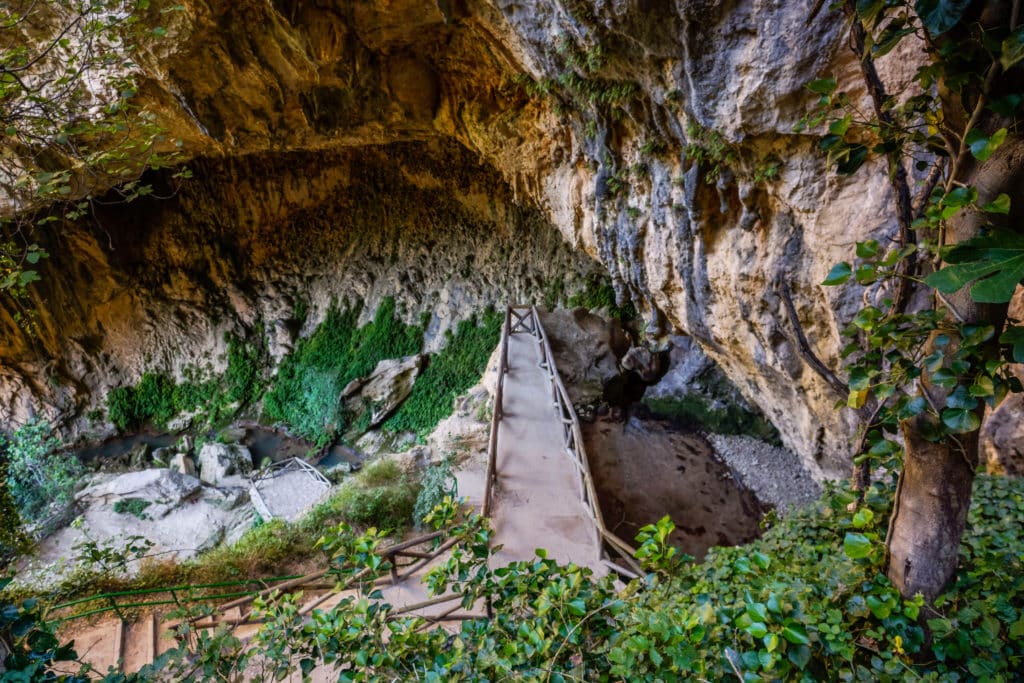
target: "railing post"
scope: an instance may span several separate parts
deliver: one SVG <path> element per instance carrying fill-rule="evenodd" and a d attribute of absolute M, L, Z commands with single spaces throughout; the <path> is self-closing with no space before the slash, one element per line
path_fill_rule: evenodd
<path fill-rule="evenodd" d="M 124 615 L 121 611 L 118 604 L 113 596 L 108 595 L 107 598 L 113 610 L 118 616 L 122 621 L 126 621 Z"/>

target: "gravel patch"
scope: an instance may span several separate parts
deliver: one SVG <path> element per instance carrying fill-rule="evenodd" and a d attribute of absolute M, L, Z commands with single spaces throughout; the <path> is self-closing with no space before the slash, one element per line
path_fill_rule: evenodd
<path fill-rule="evenodd" d="M 746 487 L 755 493 L 761 503 L 772 506 L 782 513 L 803 506 L 820 497 L 821 487 L 804 467 L 797 456 L 791 452 L 747 436 L 708 434 L 707 438 L 716 452 L 732 469 Z"/>

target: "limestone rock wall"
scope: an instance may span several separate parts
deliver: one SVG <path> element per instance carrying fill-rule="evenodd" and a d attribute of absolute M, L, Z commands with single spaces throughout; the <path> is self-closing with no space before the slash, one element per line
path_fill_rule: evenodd
<path fill-rule="evenodd" d="M 326 225 L 343 213 L 332 198 L 347 189 L 353 149 L 424 141 L 469 150 L 446 167 L 474 177 L 478 161 L 500 174 L 512 199 L 540 208 L 571 248 L 598 261 L 611 273 L 621 296 L 633 299 L 645 316 L 649 342 L 656 346 L 678 331 L 692 336 L 778 427 L 784 440 L 818 476 L 845 474 L 854 417 L 832 409 L 837 397 L 800 360 L 779 297 L 780 282 L 789 283 L 803 328 L 825 362 L 838 368 L 839 333 L 862 292 L 818 286 L 833 263 L 848 256 L 855 240 L 891 233 L 893 223 L 885 174 L 879 167 L 863 169 L 855 179 L 839 180 L 827 172 L 814 136 L 796 134 L 793 127 L 814 103 L 804 84 L 829 72 L 858 98 L 857 64 L 846 46 L 841 21 L 826 12 L 809 21 L 807 4 L 775 0 L 387 0 L 188 0 L 185 11 L 170 15 L 169 37 L 139 59 L 147 74 L 142 95 L 194 157 L 208 202 L 179 208 L 182 218 L 169 222 L 155 241 L 120 232 L 117 243 L 153 281 L 139 294 L 117 283 L 121 256 L 103 246 L 102 233 L 67 238 L 112 308 L 117 296 L 145 317 L 92 326 L 73 323 L 78 315 L 99 320 L 105 305 L 73 315 L 55 312 L 72 298 L 49 295 L 50 316 L 99 339 L 93 347 L 78 337 L 43 357 L 64 357 L 81 385 L 98 386 L 88 366 L 99 352 L 109 354 L 108 366 L 138 368 L 143 354 L 128 352 L 140 329 L 168 341 L 151 348 L 182 352 L 189 346 L 171 339 L 211 338 L 210 311 L 235 310 L 239 321 L 278 320 L 289 299 L 280 295 L 300 281 L 321 300 L 356 281 L 361 292 L 380 280 L 384 265 L 364 273 L 319 247 Z M 421 267 L 428 241 L 447 237 L 422 235 L 381 257 L 413 260 L 402 267 L 410 298 L 431 291 L 432 268 Z M 218 224 L 219 266 L 181 275 L 183 263 L 193 261 L 195 211 Z M 283 272 L 264 278 L 261 299 L 249 300 L 230 285 L 272 252 Z M 907 51 L 888 56 L 882 71 L 893 92 L 903 92 L 916 57 Z M 169 314 L 148 297 L 176 277 L 184 313 Z M 495 195 L 490 191 L 461 193 L 464 202 L 486 207 Z M 278 206 L 301 200 L 282 231 Z M 244 245 L 244 264 L 226 257 L 228 244 Z M 346 209 L 374 211 L 375 203 L 351 197 Z M 428 189 L 432 176 L 409 173 L 408 182 Z M 288 237 L 310 254 L 284 256 Z M 320 227 L 307 240 L 304 216 Z M 2 395 L 13 402 L 9 369 Z M 520 211 L 502 200 L 500 211 Z M 293 173 L 292 158 L 305 160 Z M 28 374 L 43 378 L 42 365 Z"/>

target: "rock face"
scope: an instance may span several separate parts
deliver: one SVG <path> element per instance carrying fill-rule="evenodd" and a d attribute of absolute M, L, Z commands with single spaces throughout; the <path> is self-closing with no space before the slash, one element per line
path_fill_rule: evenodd
<path fill-rule="evenodd" d="M 398 359 L 387 359 L 380 361 L 367 378 L 354 381 L 342 391 L 342 399 L 349 405 L 358 405 L 357 401 L 361 402 L 361 411 L 369 411 L 368 424 L 370 428 L 376 427 L 382 422 L 408 397 L 419 374 L 423 361 L 422 354 Z"/>
<path fill-rule="evenodd" d="M 617 292 L 640 308 L 653 347 L 678 330 L 687 334 L 772 421 L 816 476 L 846 474 L 855 416 L 832 408 L 837 397 L 802 361 L 780 299 L 783 285 L 792 293 L 799 321 L 822 361 L 839 368 L 839 334 L 864 294 L 855 286 L 825 289 L 818 284 L 858 239 L 891 237 L 895 227 L 885 169 L 871 164 L 852 179 L 828 174 L 815 135 L 793 133 L 815 98 L 804 85 L 830 73 L 855 102 L 865 97 L 840 17 L 825 11 L 809 22 L 807 3 L 760 0 L 674 2 L 536 0 L 526 4 L 499 0 L 308 3 L 291 0 L 191 0 L 168 20 L 168 37 L 139 60 L 147 74 L 141 95 L 192 157 L 193 182 L 156 189 L 175 198 L 100 210 L 99 224 L 69 228 L 41 242 L 54 257 L 40 287 L 41 340 L 20 334 L 9 310 L 0 315 L 0 419 L 10 422 L 33 412 L 70 419 L 84 414 L 112 386 L 135 379 L 150 364 L 176 372 L 198 357 L 222 368 L 223 332 L 264 326 L 275 358 L 322 317 L 331 299 L 358 296 L 371 308 L 383 296 L 395 293 L 411 314 L 430 310 L 433 336 L 478 304 L 556 294 L 560 280 L 586 269 L 584 253 L 611 273 Z M 918 59 L 909 43 L 878 64 L 891 93 L 904 93 Z M 299 302 L 311 311 L 304 323 L 293 314 Z M 57 375 L 59 390 L 42 380 Z"/>
<path fill-rule="evenodd" d="M 199 452 L 196 462 L 201 480 L 207 483 L 216 485 L 222 482 L 230 475 L 244 475 L 250 473 L 253 468 L 252 455 L 247 447 L 237 444 L 209 443 L 203 445 Z"/>
<path fill-rule="evenodd" d="M 556 358 L 556 364 L 574 404 L 581 407 L 601 401 L 606 383 L 620 375 L 619 360 L 630 347 L 630 342 L 617 322 L 609 321 L 582 308 L 571 310 L 555 310 L 542 313 L 541 319 Z"/>

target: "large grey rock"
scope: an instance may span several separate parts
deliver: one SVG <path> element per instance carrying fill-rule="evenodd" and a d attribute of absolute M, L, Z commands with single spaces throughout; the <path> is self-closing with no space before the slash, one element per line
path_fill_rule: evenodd
<path fill-rule="evenodd" d="M 207 443 L 202 446 L 196 462 L 202 481 L 212 484 L 218 484 L 229 475 L 244 475 L 250 473 L 253 468 L 252 456 L 247 447 L 237 444 Z"/>
<path fill-rule="evenodd" d="M 398 359 L 387 359 L 380 361 L 367 378 L 350 382 L 342 392 L 347 408 L 351 409 L 355 406 L 361 406 L 354 412 L 370 411 L 369 428 L 376 427 L 382 422 L 408 397 L 419 374 L 423 361 L 423 355 L 414 355 Z"/>
<path fill-rule="evenodd" d="M 197 472 L 193 459 L 184 453 L 176 453 L 170 460 L 168 466 L 171 470 L 190 476 L 196 476 Z"/>
<path fill-rule="evenodd" d="M 176 504 L 188 498 L 201 488 L 201 482 L 196 478 L 167 469 L 148 469 L 114 476 L 101 481 L 98 485 L 85 488 L 79 495 L 79 499 L 130 498 L 139 498 L 162 504 Z"/>
<path fill-rule="evenodd" d="M 578 406 L 593 404 L 602 398 L 605 383 L 620 375 L 619 358 L 627 352 L 630 344 L 617 322 L 607 320 L 582 308 L 572 310 L 558 310 L 542 312 L 541 318 L 555 357 L 556 365 L 574 404 Z"/>

